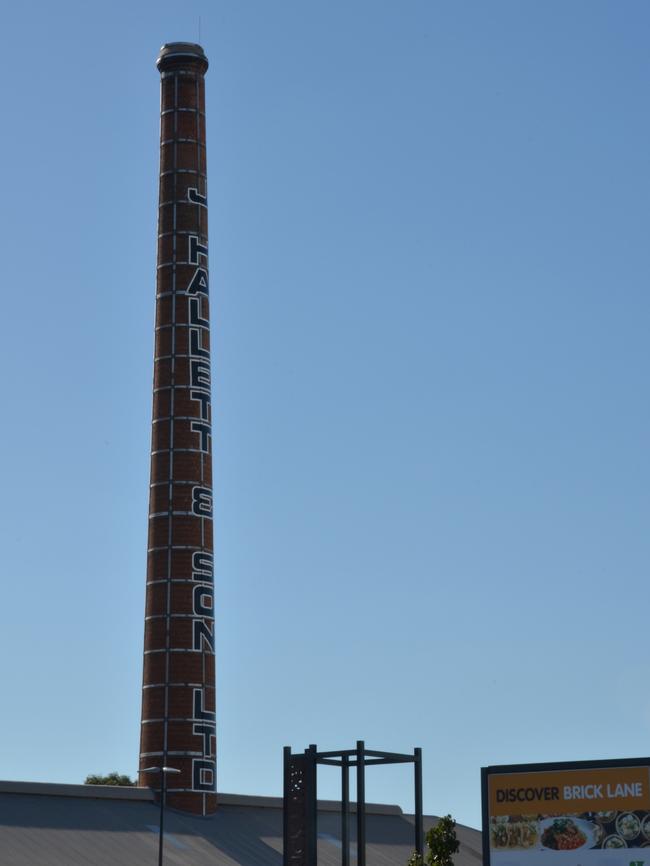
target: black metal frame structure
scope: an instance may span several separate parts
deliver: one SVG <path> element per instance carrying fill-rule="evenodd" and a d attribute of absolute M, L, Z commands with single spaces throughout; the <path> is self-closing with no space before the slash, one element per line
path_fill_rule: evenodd
<path fill-rule="evenodd" d="M 316 745 L 312 744 L 302 753 L 293 754 L 290 747 L 284 747 L 284 771 L 283 866 L 317 866 L 317 764 L 341 767 L 341 790 L 342 866 L 350 866 L 350 817 L 349 776 L 351 767 L 356 767 L 357 806 L 356 811 L 357 839 L 357 866 L 366 866 L 366 831 L 365 768 L 372 765 L 406 763 L 414 763 L 415 821 L 415 851 L 423 854 L 422 773 L 422 753 L 420 748 L 415 748 L 412 755 L 366 749 L 364 741 L 357 741 L 355 749 L 318 752 Z"/>

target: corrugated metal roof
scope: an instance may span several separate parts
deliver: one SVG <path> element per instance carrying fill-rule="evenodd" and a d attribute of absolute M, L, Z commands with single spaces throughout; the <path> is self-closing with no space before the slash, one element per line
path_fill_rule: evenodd
<path fill-rule="evenodd" d="M 0 866 L 143 866 L 157 863 L 159 809 L 143 789 L 131 789 L 131 794 L 94 790 L 95 797 L 84 786 L 52 786 L 21 783 L 0 783 Z M 165 863 L 169 866 L 282 866 L 282 800 L 220 794 L 220 808 L 213 817 L 197 818 L 167 810 L 165 816 Z M 405 866 L 413 847 L 413 818 L 400 812 L 398 807 L 370 807 L 367 819 L 367 866 Z M 340 819 L 333 803 L 321 803 L 319 807 L 319 830 L 318 866 L 341 866 Z M 454 866 L 481 866 L 481 838 L 479 832 L 470 828 L 457 826 L 461 847 Z M 425 828 L 435 822 L 435 818 L 425 818 Z M 352 819 L 351 828 L 353 842 L 355 826 Z"/>

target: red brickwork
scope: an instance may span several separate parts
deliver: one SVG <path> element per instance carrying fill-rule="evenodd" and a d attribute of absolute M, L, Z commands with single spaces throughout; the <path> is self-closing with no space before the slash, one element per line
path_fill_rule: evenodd
<path fill-rule="evenodd" d="M 167 766 L 182 771 L 167 778 L 167 805 L 196 814 L 210 814 L 216 809 L 216 770 L 211 418 L 208 271 L 208 235 L 204 79 L 208 63 L 199 45 L 173 42 L 162 49 L 157 65 L 161 74 L 161 134 L 153 414 L 140 771 L 140 784 L 160 788 L 160 776 L 142 772 L 145 768 Z"/>

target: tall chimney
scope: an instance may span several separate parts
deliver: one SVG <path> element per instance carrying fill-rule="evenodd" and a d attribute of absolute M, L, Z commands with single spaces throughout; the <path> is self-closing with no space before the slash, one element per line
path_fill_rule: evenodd
<path fill-rule="evenodd" d="M 209 65 L 202 48 L 198 44 L 178 42 L 162 46 L 157 62 L 161 78 L 160 167 L 154 379 L 142 715 L 139 784 L 160 789 L 162 774 L 143 773 L 144 768 L 169 766 L 182 772 L 167 776 L 167 805 L 193 814 L 208 815 L 216 810 L 216 765 L 211 417 L 211 395 L 208 290 L 208 238 L 204 75 Z"/>

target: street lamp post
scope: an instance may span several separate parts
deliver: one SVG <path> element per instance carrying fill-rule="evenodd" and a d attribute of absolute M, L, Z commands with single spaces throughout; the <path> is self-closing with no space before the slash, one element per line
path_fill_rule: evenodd
<path fill-rule="evenodd" d="M 165 766 L 160 767 L 150 767 L 143 770 L 146 773 L 162 773 L 161 785 L 160 802 L 159 837 L 159 845 L 158 866 L 163 866 L 163 838 L 164 816 L 164 811 L 166 795 L 166 779 L 168 774 L 179 774 L 181 770 Z"/>

